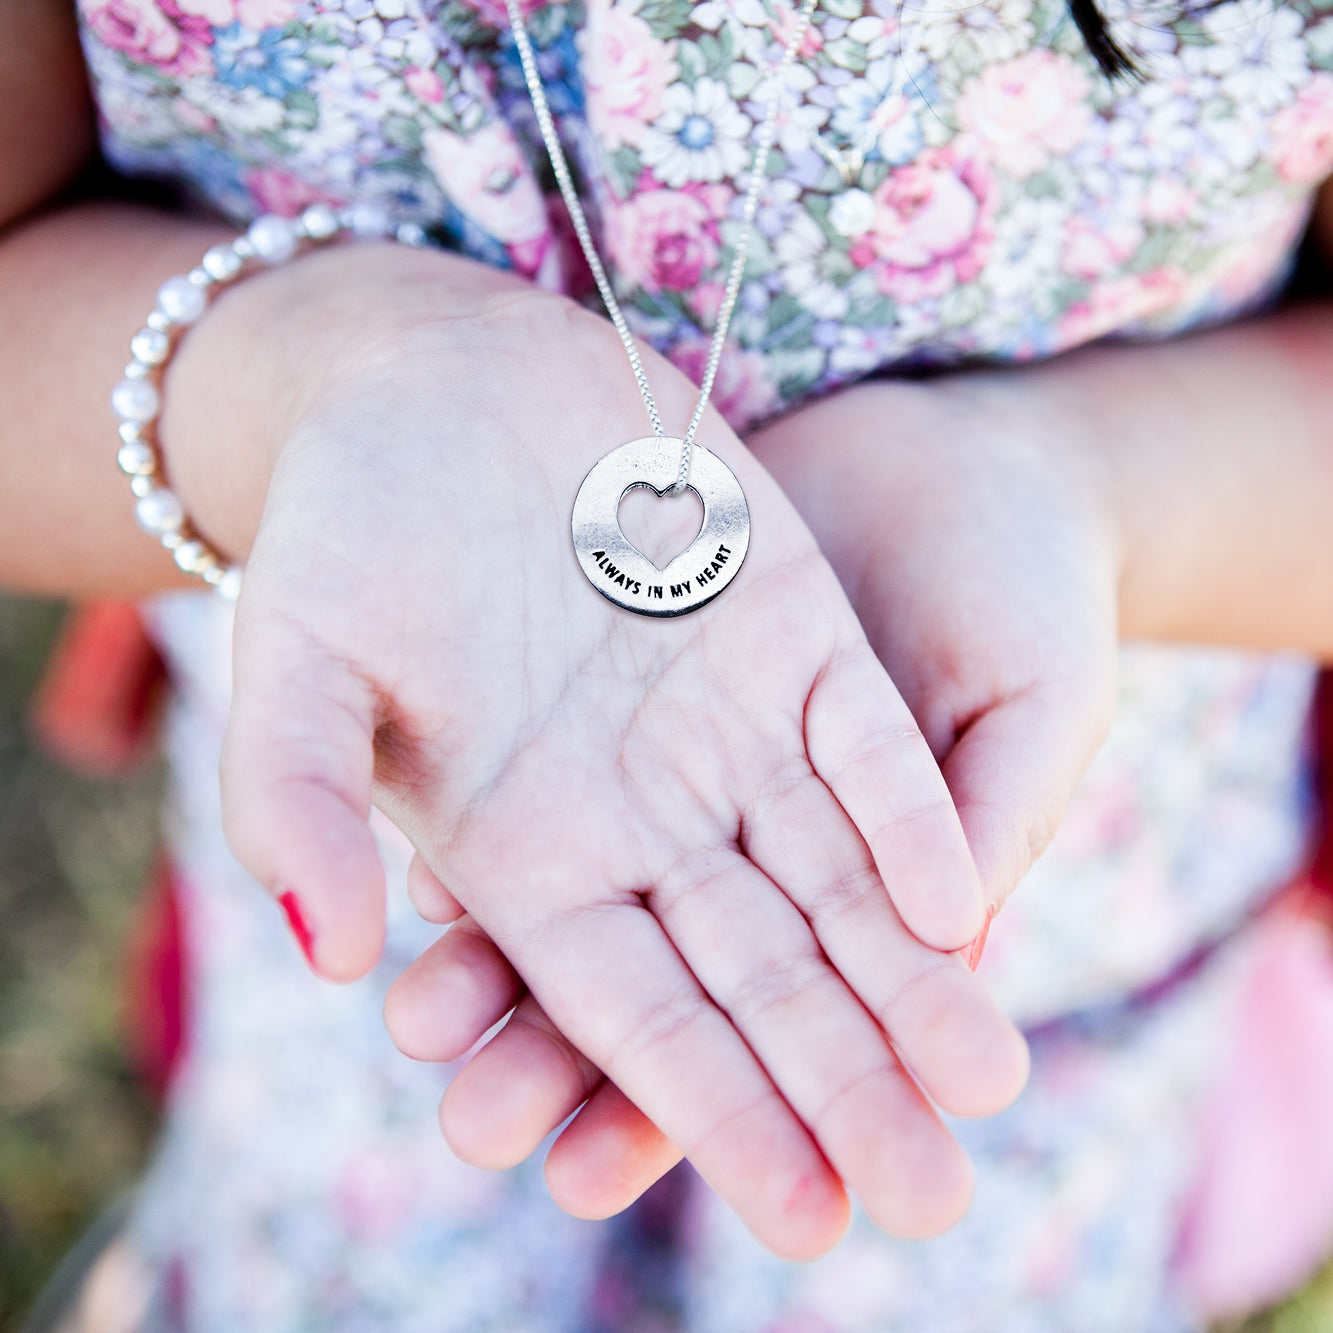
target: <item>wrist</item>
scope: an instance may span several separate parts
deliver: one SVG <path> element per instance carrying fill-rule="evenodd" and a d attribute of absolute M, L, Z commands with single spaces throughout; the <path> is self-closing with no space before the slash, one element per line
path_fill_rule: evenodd
<path fill-rule="evenodd" d="M 508 302 L 563 301 L 500 271 L 442 252 L 385 242 L 341 244 L 309 252 L 279 266 L 254 272 L 220 295 L 184 339 L 164 378 L 160 439 L 168 478 L 198 529 L 228 558 L 243 563 L 254 540 L 276 460 L 296 430 L 398 355 L 424 327 L 481 319 Z"/>

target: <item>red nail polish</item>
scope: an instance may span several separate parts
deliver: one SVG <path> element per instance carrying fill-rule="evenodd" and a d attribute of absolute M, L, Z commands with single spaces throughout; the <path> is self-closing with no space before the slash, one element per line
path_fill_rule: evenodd
<path fill-rule="evenodd" d="M 969 947 L 966 956 L 966 962 L 970 969 L 975 972 L 981 960 L 991 925 L 995 915 L 995 907 L 988 907 L 985 920 L 982 928 Z"/>
<path fill-rule="evenodd" d="M 314 967 L 313 948 L 313 935 L 302 911 L 299 900 L 294 892 L 288 891 L 280 895 L 277 900 L 284 912 L 291 930 L 308 962 Z"/>

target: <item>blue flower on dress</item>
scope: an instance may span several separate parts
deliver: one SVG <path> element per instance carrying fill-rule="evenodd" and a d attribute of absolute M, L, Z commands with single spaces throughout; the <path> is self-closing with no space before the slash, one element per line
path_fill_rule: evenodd
<path fill-rule="evenodd" d="M 288 93 L 305 85 L 311 76 L 311 69 L 304 57 L 304 49 L 299 39 L 285 34 L 283 29 L 275 27 L 254 31 L 235 24 L 215 31 L 213 53 L 217 81 L 236 89 L 255 88 L 267 96 L 281 100 Z"/>

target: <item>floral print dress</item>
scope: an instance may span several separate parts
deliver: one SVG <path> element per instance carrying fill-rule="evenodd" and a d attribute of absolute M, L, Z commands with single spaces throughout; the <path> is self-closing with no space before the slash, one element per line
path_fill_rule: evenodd
<path fill-rule="evenodd" d="M 1299 863 L 1310 823 L 1304 743 L 1312 670 L 1304 661 L 1141 647 L 1124 652 L 1121 712 L 1057 839 L 996 924 L 983 970 L 1034 1041 L 1033 1086 L 1005 1116 L 957 1128 L 979 1166 L 977 1202 L 961 1227 L 929 1244 L 892 1243 L 863 1220 L 827 1259 L 799 1267 L 768 1257 L 687 1173 L 678 1172 L 622 1218 L 598 1226 L 567 1219 L 548 1202 L 536 1166 L 491 1176 L 452 1160 L 438 1138 L 433 1107 L 450 1071 L 412 1065 L 389 1047 L 378 1012 L 387 980 L 433 937 L 400 891 L 407 850 L 388 826 L 380 830 L 396 892 L 384 967 L 360 985 L 332 992 L 306 975 L 270 905 L 229 856 L 221 839 L 215 769 L 227 704 L 228 621 L 215 603 L 187 595 L 158 604 L 158 630 L 177 666 L 171 835 L 182 877 L 193 969 L 193 1030 L 160 1154 L 141 1195 L 132 1229 L 147 1279 L 142 1328 L 205 1333 L 689 1330 L 693 1333 L 1166 1333 L 1200 1326 L 1171 1260 L 1196 1163 L 1198 1118 L 1244 969 L 1248 920 Z M 1163 335 L 1244 313 L 1281 286 L 1315 186 L 1333 169 L 1333 16 L 1317 1 L 1230 0 L 1198 13 L 1156 0 L 1110 0 L 1111 29 L 1136 54 L 1146 77 L 1110 83 L 1095 70 L 1059 0 L 822 0 L 781 98 L 778 141 L 715 399 L 738 429 L 874 372 L 1043 357 L 1105 335 Z M 290 213 L 315 200 L 360 204 L 426 227 L 439 242 L 577 295 L 588 286 L 548 176 L 501 0 L 78 0 L 107 159 L 126 175 L 166 177 L 238 223 L 266 209 Z M 784 0 L 600 0 L 524 3 L 541 70 L 610 271 L 635 330 L 697 378 L 736 238 L 751 140 L 793 12 Z"/>

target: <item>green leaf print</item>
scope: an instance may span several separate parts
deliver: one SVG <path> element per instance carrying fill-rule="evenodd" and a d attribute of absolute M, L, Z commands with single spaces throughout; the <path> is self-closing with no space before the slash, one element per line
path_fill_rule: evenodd
<path fill-rule="evenodd" d="M 872 273 L 862 270 L 847 283 L 848 309 L 842 320 L 845 326 L 869 328 L 891 326 L 897 322 L 896 302 L 878 291 Z"/>
<path fill-rule="evenodd" d="M 678 42 L 676 55 L 680 80 L 691 88 L 705 71 L 707 61 L 696 43 L 685 41 Z"/>
<path fill-rule="evenodd" d="M 392 115 L 385 118 L 382 125 L 382 131 L 385 141 L 394 147 L 410 153 L 419 153 L 422 147 L 422 127 L 416 120 L 405 116 Z"/>
<path fill-rule="evenodd" d="M 316 98 L 306 90 L 295 90 L 290 92 L 285 100 L 286 116 L 286 123 L 290 128 L 302 130 L 312 129 L 319 123 L 319 107 Z"/>
<path fill-rule="evenodd" d="M 791 401 L 805 396 L 824 372 L 825 354 L 820 348 L 807 347 L 790 351 L 777 351 L 770 354 L 770 364 L 778 380 L 780 394 L 784 400 Z"/>
<path fill-rule="evenodd" d="M 788 292 L 782 291 L 771 300 L 767 313 L 767 331 L 770 335 L 787 326 L 795 319 L 805 312 L 797 299 Z"/>
<path fill-rule="evenodd" d="M 717 34 L 706 33 L 701 36 L 698 43 L 698 50 L 703 59 L 706 73 L 716 77 L 725 78 L 735 56 L 735 45 L 732 29 L 725 25 Z"/>
<path fill-rule="evenodd" d="M 546 48 L 558 40 L 571 20 L 569 7 L 562 5 L 548 5 L 536 9 L 527 19 L 529 31 L 533 41 L 540 48 Z"/>
<path fill-rule="evenodd" d="M 744 62 L 737 62 L 732 64 L 725 74 L 731 95 L 738 100 L 744 100 L 752 94 L 760 79 L 760 71 L 754 66 Z"/>
<path fill-rule="evenodd" d="M 1172 255 L 1181 239 L 1180 235 L 1174 228 L 1151 228 L 1144 240 L 1126 266 L 1126 271 L 1135 274 L 1144 274 L 1162 266 Z"/>
<path fill-rule="evenodd" d="M 844 36 L 826 43 L 823 49 L 824 56 L 834 65 L 859 75 L 865 71 L 867 65 L 866 50 L 862 44 Z"/>
<path fill-rule="evenodd" d="M 622 145 L 603 159 L 604 170 L 613 195 L 620 200 L 629 198 L 640 172 L 641 163 L 638 153 L 627 145 Z"/>
<path fill-rule="evenodd" d="M 676 37 L 689 24 L 692 5 L 691 0 L 645 0 L 638 12 L 638 17 L 647 23 L 654 37 L 660 41 L 668 41 Z"/>
<path fill-rule="evenodd" d="M 1306 36 L 1307 49 L 1312 67 L 1325 70 L 1333 70 L 1333 21 L 1322 21 L 1307 29 Z"/>

